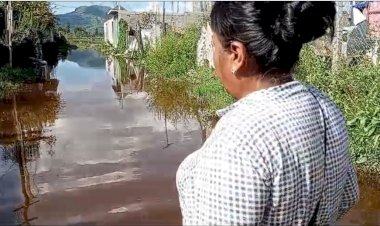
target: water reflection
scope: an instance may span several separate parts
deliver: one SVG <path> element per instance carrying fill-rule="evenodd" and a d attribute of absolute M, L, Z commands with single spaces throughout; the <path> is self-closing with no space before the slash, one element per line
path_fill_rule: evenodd
<path fill-rule="evenodd" d="M 144 88 L 144 81 L 145 71 L 141 68 L 134 65 L 133 62 L 121 58 L 117 58 L 113 56 L 108 56 L 106 63 L 106 69 L 112 79 L 112 88 L 117 96 L 121 108 L 125 107 L 124 106 L 124 98 L 129 95 L 135 93 L 142 92 Z"/>
<path fill-rule="evenodd" d="M 29 207 L 38 202 L 37 196 L 38 190 L 34 184 L 34 181 L 29 171 L 37 169 L 35 163 L 40 156 L 40 145 L 44 143 L 48 147 L 46 152 L 50 155 L 54 155 L 54 144 L 56 139 L 54 135 L 49 134 L 48 127 L 53 125 L 62 106 L 60 96 L 57 91 L 59 81 L 56 79 L 51 79 L 43 83 L 24 85 L 23 89 L 11 98 L 0 103 L 1 120 L 0 121 L 0 151 L 1 159 L 3 163 L 0 167 L 1 176 L 0 177 L 0 194 L 0 203 L 6 203 L 0 210 L 0 222 L 6 224 L 24 224 L 28 225 L 38 217 L 29 216 Z M 21 191 L 22 197 L 8 195 L 18 191 L 13 186 L 9 187 L 9 184 L 17 184 L 16 180 L 20 182 Z M 9 202 L 13 197 L 18 201 Z M 14 175 L 18 172 L 18 176 Z"/>
<path fill-rule="evenodd" d="M 83 50 L 81 49 L 79 50 L 75 50 L 71 51 L 69 55 L 67 56 L 66 60 L 70 61 L 75 62 L 80 66 L 84 68 L 96 68 L 103 69 L 105 66 L 105 57 L 102 56 L 98 54 L 95 50 L 87 49 Z"/>
<path fill-rule="evenodd" d="M 179 81 L 161 80 L 151 79 L 147 81 L 144 81 L 144 77 L 146 76 L 144 68 L 136 66 L 132 61 L 109 56 L 106 63 L 106 69 L 112 78 L 112 87 L 123 110 L 125 98 L 129 95 L 145 91 L 150 94 L 147 100 L 149 109 L 154 113 L 158 120 L 164 119 L 166 143 L 164 149 L 168 148 L 173 143 L 169 141 L 168 128 L 168 121 L 175 126 L 179 123 L 185 123 L 195 118 L 200 124 L 202 133 L 202 139 L 206 140 L 206 127 L 204 125 L 201 115 L 202 106 L 197 99 L 189 95 L 189 82 L 185 80 Z"/>
<path fill-rule="evenodd" d="M 175 172 L 181 160 L 200 146 L 199 126 L 195 123 L 185 128 L 175 129 L 171 122 L 158 119 L 147 109 L 146 103 L 147 95 L 144 91 L 144 72 L 128 62 L 119 62 L 115 59 L 85 53 L 81 50 L 73 50 L 67 60 L 59 62 L 55 72 L 58 79 L 29 88 L 25 95 L 21 93 L 2 104 L 0 130 L 2 134 L 0 156 L 0 224 L 67 224 L 99 222 L 142 224 L 166 224 L 171 221 L 178 225 L 180 221 L 174 183 Z M 75 56 L 101 59 L 103 66 L 82 63 L 92 61 Z M 168 142 L 173 143 L 163 151 Z"/>
<path fill-rule="evenodd" d="M 180 225 L 181 219 L 175 185 L 175 173 L 180 163 L 186 156 L 199 148 L 207 136 L 206 129 L 209 125 L 202 115 L 203 105 L 190 95 L 185 81 L 163 81 L 150 79 L 144 86 L 144 71 L 140 70 L 131 63 L 122 61 L 109 57 L 93 56 L 102 59 L 103 67 L 83 67 L 77 62 L 68 60 L 60 62 L 56 70 L 57 79 L 53 79 L 49 82 L 32 86 L 6 102 L 1 103 L 0 140 L 0 224 L 66 224 L 101 224 Z M 376 208 L 376 201 L 374 205 L 361 205 L 365 208 Z"/>
<path fill-rule="evenodd" d="M 146 83 L 146 89 L 149 94 L 149 108 L 155 113 L 158 118 L 164 118 L 165 122 L 169 121 L 174 124 L 181 122 L 191 120 L 196 120 L 200 128 L 202 140 L 204 143 L 218 119 L 215 114 L 211 117 L 205 114 L 205 109 L 207 105 L 197 97 L 191 95 L 190 91 L 192 84 L 190 81 L 184 79 L 180 80 L 161 79 L 157 78 L 151 78 Z"/>
<path fill-rule="evenodd" d="M 155 113 L 158 118 L 164 118 L 165 124 L 169 121 L 175 124 L 183 121 L 184 120 L 195 119 L 199 123 L 202 139 L 202 143 L 204 143 L 207 137 L 217 122 L 218 118 L 216 117 L 205 117 L 204 112 L 206 104 L 189 94 L 190 92 L 191 82 L 184 80 L 175 80 L 150 78 L 146 83 L 146 89 L 150 96 L 149 103 L 150 109 Z M 359 203 L 338 223 L 341 225 L 380 225 L 380 203 L 378 198 L 380 194 L 380 190 L 379 189 L 380 183 L 374 184 L 374 181 L 380 181 L 378 175 L 374 175 L 370 178 L 366 175 L 360 174 L 360 194 L 361 198 Z M 166 139 L 167 147 L 171 145 L 171 144 L 166 133 Z"/>

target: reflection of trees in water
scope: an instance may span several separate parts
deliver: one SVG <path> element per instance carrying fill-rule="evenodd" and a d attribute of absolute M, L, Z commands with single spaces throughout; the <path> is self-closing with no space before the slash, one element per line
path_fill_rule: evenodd
<path fill-rule="evenodd" d="M 36 203 L 39 202 L 38 197 L 38 188 L 34 181 L 34 177 L 36 174 L 37 164 L 36 160 L 40 157 L 40 146 L 43 141 L 51 147 L 48 151 L 52 154 L 52 148 L 55 143 L 55 137 L 53 136 L 46 137 L 38 140 L 31 140 L 26 137 L 22 135 L 19 135 L 18 139 L 13 142 L 15 143 L 6 145 L 2 147 L 2 152 L 1 161 L 7 162 L 11 161 L 18 166 L 19 171 L 20 175 L 20 179 L 21 191 L 24 199 L 23 203 L 14 210 L 16 213 L 19 221 L 21 225 L 30 225 L 30 222 L 38 218 L 36 217 L 29 216 L 29 208 Z"/>
<path fill-rule="evenodd" d="M 183 121 L 187 123 L 189 119 L 196 119 L 200 126 L 203 143 L 207 136 L 207 130 L 211 121 L 203 116 L 204 103 L 196 98 L 190 95 L 190 82 L 185 80 L 179 80 L 157 79 L 154 78 L 147 81 L 147 90 L 150 96 L 148 101 L 149 107 L 156 115 L 159 119 L 164 118 L 165 122 L 166 137 L 167 143 L 169 146 L 167 130 L 167 123 L 168 119 L 175 127 L 178 122 Z"/>
<path fill-rule="evenodd" d="M 58 84 L 58 80 L 52 80 L 45 83 L 26 85 L 23 87 L 22 91 L 18 92 L 11 100 L 6 100 L 0 103 L 0 112 L 1 116 L 0 127 L 1 130 L 0 137 L 11 138 L 16 136 L 20 133 L 26 134 L 30 137 L 38 137 L 38 135 L 42 134 L 44 127 L 55 122 L 58 113 L 63 105 L 61 101 L 60 95 L 56 92 Z"/>
<path fill-rule="evenodd" d="M 122 109 L 123 107 L 124 97 L 134 92 L 140 92 L 144 90 L 148 92 L 150 96 L 148 100 L 148 105 L 151 111 L 160 119 L 164 118 L 165 126 L 167 148 L 170 145 L 168 136 L 167 123 L 169 120 L 175 127 L 180 120 L 187 123 L 189 119 L 196 119 L 199 123 L 202 133 L 202 140 L 205 141 L 207 135 L 206 130 L 213 126 L 215 120 L 213 117 L 212 119 L 205 115 L 203 109 L 207 106 L 204 102 L 195 97 L 190 95 L 191 82 L 183 79 L 174 80 L 151 78 L 145 82 L 145 70 L 136 66 L 131 61 L 109 57 L 106 64 L 107 71 L 113 76 L 114 82 L 112 88 L 116 94 Z"/>
<path fill-rule="evenodd" d="M 23 204 L 14 210 L 17 214 L 18 219 L 21 225 L 30 225 L 30 222 L 36 219 L 36 217 L 30 217 L 28 211 L 30 206 L 38 202 L 37 195 L 33 193 L 34 188 L 38 187 L 34 183 L 34 178 L 30 176 L 29 169 L 33 167 L 31 167 L 31 162 L 35 161 L 40 156 L 39 147 L 40 143 L 36 142 L 25 141 L 21 139 L 16 141 L 13 146 L 11 145 L 7 145 L 3 153 L 7 153 L 7 157 L 17 164 L 19 169 L 20 177 L 21 190 L 24 198 Z"/>
<path fill-rule="evenodd" d="M 23 224 L 30 225 L 30 221 L 37 218 L 28 216 L 28 210 L 30 206 L 37 202 L 37 194 L 33 194 L 33 185 L 34 181 L 29 172 L 33 162 L 37 164 L 36 160 L 40 157 L 40 146 L 43 142 L 49 147 L 47 151 L 49 155 L 54 155 L 54 147 L 56 139 L 54 135 L 45 135 L 46 131 L 44 131 L 45 127 L 54 123 L 62 106 L 60 96 L 57 92 L 58 80 L 51 80 L 45 83 L 29 85 L 25 85 L 23 90 L 13 96 L 12 100 L 7 100 L 0 104 L 0 111 L 1 115 L 0 126 L 1 133 L 0 138 L 4 150 L 0 160 L 5 161 L 11 161 L 18 165 L 20 173 L 22 191 L 24 198 L 24 203 L 18 208 L 14 210 L 17 214 L 22 225 Z"/>

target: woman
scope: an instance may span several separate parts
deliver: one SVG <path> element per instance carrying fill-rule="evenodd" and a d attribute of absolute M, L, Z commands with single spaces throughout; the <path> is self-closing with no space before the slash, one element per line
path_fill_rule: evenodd
<path fill-rule="evenodd" d="M 216 73 L 229 93 L 237 99 L 236 103 L 218 112 L 220 119 L 210 136 L 201 148 L 187 157 L 180 166 L 177 173 L 177 184 L 184 225 L 257 225 L 284 225 L 333 224 L 358 201 L 358 185 L 355 171 L 349 156 L 347 131 L 342 113 L 326 95 L 314 88 L 304 85 L 293 79 L 292 70 L 298 59 L 302 45 L 320 37 L 329 31 L 333 33 L 334 28 L 335 6 L 334 2 L 215 2 L 211 14 L 211 27 L 213 31 L 214 59 Z"/>

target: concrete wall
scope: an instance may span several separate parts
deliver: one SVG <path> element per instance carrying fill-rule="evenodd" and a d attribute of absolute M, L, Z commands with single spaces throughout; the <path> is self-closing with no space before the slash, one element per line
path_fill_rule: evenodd
<path fill-rule="evenodd" d="M 141 34 L 144 48 L 145 48 L 149 45 L 150 45 L 154 46 L 159 38 L 160 38 L 162 32 L 160 26 L 161 25 L 155 24 L 151 26 L 153 27 L 151 28 L 149 28 L 141 29 Z M 130 53 L 134 51 L 138 51 L 138 43 L 137 36 L 128 36 L 128 44 L 127 53 Z"/>
<path fill-rule="evenodd" d="M 168 14 L 165 18 L 165 22 L 169 25 L 178 28 L 183 28 L 191 24 L 193 24 L 199 22 L 205 14 L 201 13 L 186 13 L 182 14 Z M 160 16 L 161 19 L 162 17 L 162 15 L 158 15 Z"/>
<path fill-rule="evenodd" d="M 117 42 L 117 31 L 118 29 L 117 18 L 114 17 L 109 19 L 104 23 L 104 41 L 113 44 L 116 48 Z"/>
<path fill-rule="evenodd" d="M 198 22 L 204 16 L 209 14 L 207 13 L 179 13 L 181 14 L 173 13 L 166 13 L 165 16 L 165 23 L 171 26 L 182 28 L 190 24 Z M 132 29 L 137 29 L 137 21 L 141 21 L 141 20 L 146 12 L 131 12 L 123 10 L 119 12 L 119 14 L 121 19 L 125 20 Z M 155 24 L 162 23 L 163 16 L 162 13 L 158 13 L 153 15 L 152 17 L 151 24 Z"/>

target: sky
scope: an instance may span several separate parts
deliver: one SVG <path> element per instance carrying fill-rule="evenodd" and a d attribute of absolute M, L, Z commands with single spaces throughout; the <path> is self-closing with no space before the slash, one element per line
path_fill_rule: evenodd
<path fill-rule="evenodd" d="M 55 14 L 62 14 L 74 11 L 77 7 L 81 6 L 98 5 L 113 7 L 115 6 L 116 1 L 51 1 Z M 155 6 L 162 10 L 163 2 L 156 2 L 150 1 L 152 2 L 144 1 L 133 2 L 127 1 L 118 1 L 119 5 L 120 5 L 128 10 L 135 11 L 145 11 L 152 10 Z M 187 2 L 181 1 L 179 4 L 179 12 L 192 11 L 192 7 L 191 2 Z M 166 12 L 172 12 L 172 4 L 175 12 L 177 9 L 177 2 L 165 2 L 165 8 Z"/>

